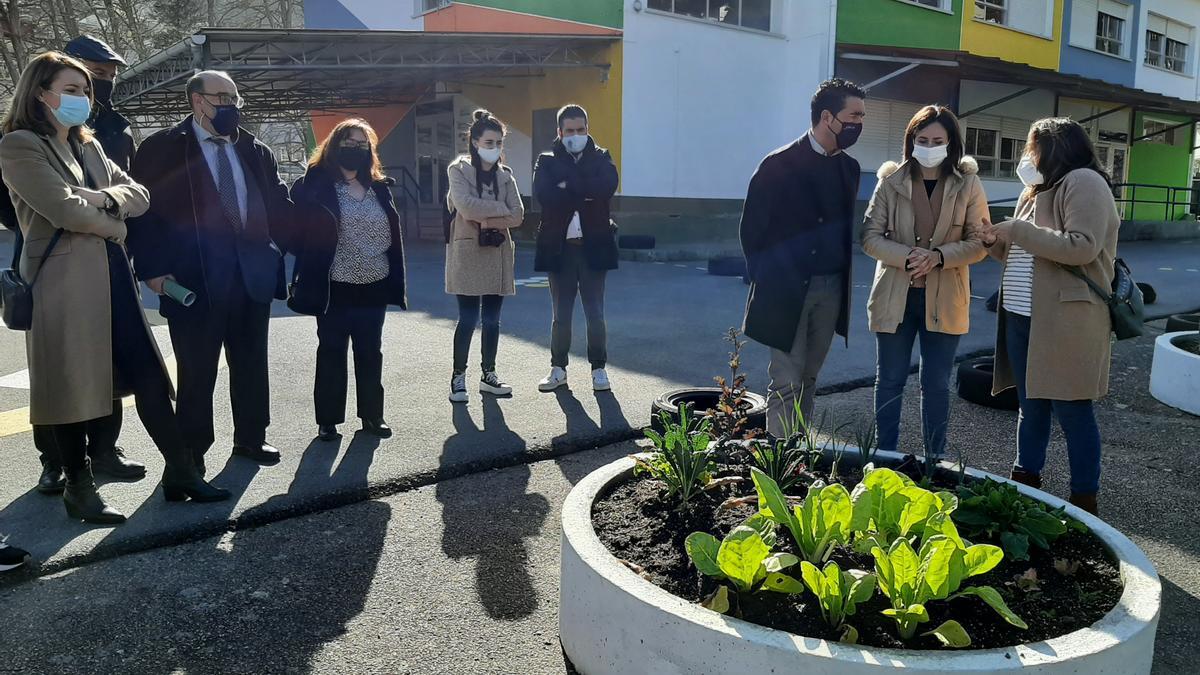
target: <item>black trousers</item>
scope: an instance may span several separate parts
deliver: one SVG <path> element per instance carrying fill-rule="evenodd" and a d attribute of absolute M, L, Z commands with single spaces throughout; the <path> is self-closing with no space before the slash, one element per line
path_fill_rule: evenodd
<path fill-rule="evenodd" d="M 228 291 L 207 304 L 202 299 L 190 308 L 176 310 L 168 321 L 178 368 L 177 411 L 186 446 L 194 453 L 204 454 L 215 440 L 213 400 L 222 348 L 228 365 L 235 445 L 257 447 L 263 444 L 270 417 L 268 366 L 268 337 L 270 305 L 253 301 L 248 297 L 239 275 Z"/>
<path fill-rule="evenodd" d="M 94 457 L 96 453 L 116 447 L 123 421 L 123 401 L 114 398 L 112 414 L 87 422 L 86 437 L 87 454 Z M 57 451 L 52 427 L 41 425 L 33 425 L 33 439 L 42 464 L 61 464 Z"/>
<path fill-rule="evenodd" d="M 504 296 L 496 295 L 475 296 L 457 295 L 459 318 L 453 338 L 453 371 L 460 374 L 466 371 L 469 351 L 473 335 L 482 315 L 481 344 L 481 365 L 484 372 L 494 371 L 500 332 L 500 317 Z"/>
<path fill-rule="evenodd" d="M 383 417 L 384 393 L 382 382 L 382 335 L 387 305 L 356 305 L 333 302 L 326 314 L 317 317 L 318 345 L 314 391 L 316 420 L 318 425 L 336 425 L 344 422 L 347 392 L 347 349 L 352 342 L 357 396 L 357 416 L 361 419 L 378 420 Z"/>
<path fill-rule="evenodd" d="M 139 417 L 154 442 L 166 456 L 183 446 L 183 437 L 170 398 L 170 382 L 162 368 L 143 322 L 143 312 L 123 248 L 110 242 L 108 248 L 112 321 L 112 350 L 114 378 L 133 391 Z M 90 442 L 96 442 L 92 430 L 100 423 L 100 429 L 105 429 L 102 421 L 111 419 L 112 415 L 88 421 L 48 427 L 59 461 L 68 471 L 82 469 Z"/>

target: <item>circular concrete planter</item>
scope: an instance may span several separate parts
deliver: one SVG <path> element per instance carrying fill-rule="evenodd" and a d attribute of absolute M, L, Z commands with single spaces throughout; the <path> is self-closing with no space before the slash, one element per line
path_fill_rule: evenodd
<path fill-rule="evenodd" d="M 596 535 L 590 518 L 594 501 L 632 473 L 633 460 L 621 459 L 593 472 L 575 487 L 564 504 L 560 588 L 560 638 L 566 654 L 582 675 L 630 674 L 665 675 L 724 673 L 803 673 L 807 675 L 872 675 L 900 667 L 909 675 L 941 673 L 999 673 L 1028 668 L 1040 675 L 1076 674 L 1149 675 L 1160 608 L 1161 585 L 1152 564 L 1130 540 L 1102 521 L 1046 493 L 1019 485 L 1017 489 L 1054 507 L 1066 506 L 1069 515 L 1087 524 L 1119 560 L 1124 589 L 1120 602 L 1097 624 L 1064 636 L 1041 642 L 1000 649 L 953 651 L 903 650 L 859 647 L 796 635 L 720 615 L 674 595 L 633 573 L 609 552 Z M 880 460 L 899 460 L 900 454 L 879 452 Z M 1006 479 L 972 469 L 972 476 Z"/>
<path fill-rule="evenodd" d="M 1200 356 L 1187 352 L 1171 343 L 1174 338 L 1195 333 L 1189 331 L 1168 333 L 1158 337 L 1155 342 L 1150 383 L 1150 393 L 1159 401 L 1194 415 L 1200 415 Z"/>

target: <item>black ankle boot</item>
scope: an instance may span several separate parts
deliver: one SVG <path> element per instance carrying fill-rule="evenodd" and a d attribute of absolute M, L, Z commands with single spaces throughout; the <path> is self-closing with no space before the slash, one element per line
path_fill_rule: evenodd
<path fill-rule="evenodd" d="M 89 464 L 86 461 L 82 468 L 66 470 L 66 482 L 63 496 L 65 508 L 69 517 L 91 523 L 111 525 L 124 523 L 127 519 L 124 515 L 106 504 L 98 493 Z"/>
<path fill-rule="evenodd" d="M 43 494 L 54 495 L 61 494 L 65 488 L 65 477 L 61 466 L 57 466 L 55 462 L 42 460 L 42 472 L 37 485 L 37 491 Z"/>
<path fill-rule="evenodd" d="M 184 450 L 166 456 L 166 465 L 162 480 L 163 493 L 166 501 L 183 501 L 187 499 L 198 502 L 214 502 L 228 500 L 232 494 L 227 490 L 217 488 L 207 483 L 199 472 L 194 459 L 189 451 Z"/>

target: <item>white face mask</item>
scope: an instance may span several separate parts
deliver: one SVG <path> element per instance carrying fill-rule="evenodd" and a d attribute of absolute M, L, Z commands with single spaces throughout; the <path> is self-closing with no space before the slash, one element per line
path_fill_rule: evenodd
<path fill-rule="evenodd" d="M 912 153 L 912 157 L 918 161 L 925 168 L 934 168 L 939 166 L 944 162 L 948 155 L 948 145 L 945 144 L 936 146 L 924 146 L 914 145 Z"/>
<path fill-rule="evenodd" d="M 581 135 L 566 136 L 562 138 L 563 143 L 567 150 L 573 154 L 580 154 L 587 146 L 589 136 L 581 134 Z"/>
<path fill-rule="evenodd" d="M 1022 158 L 1016 170 L 1017 175 L 1025 186 L 1030 187 L 1041 185 L 1044 181 L 1044 177 L 1034 165 L 1028 155 L 1022 156 Z"/>
<path fill-rule="evenodd" d="M 477 147 L 476 149 L 480 158 L 484 161 L 494 165 L 500 158 L 502 152 L 500 148 L 487 148 Z"/>

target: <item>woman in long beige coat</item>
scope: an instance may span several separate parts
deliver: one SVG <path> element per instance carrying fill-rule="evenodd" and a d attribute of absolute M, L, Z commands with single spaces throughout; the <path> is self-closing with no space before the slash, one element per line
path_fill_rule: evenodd
<path fill-rule="evenodd" d="M 22 74 L 0 139 L 0 167 L 12 198 L 24 243 L 19 263 L 22 277 L 33 285 L 32 326 L 26 337 L 30 382 L 30 422 L 50 427 L 66 473 L 65 506 L 70 518 L 115 525 L 126 518 L 99 498 L 86 456 L 86 422 L 110 415 L 116 390 L 133 391 L 142 422 L 166 458 L 163 492 L 168 499 L 191 498 L 206 501 L 229 498 L 228 492 L 211 487 L 200 478 L 185 448 L 172 410 L 170 381 L 143 313 L 123 243 L 126 233 L 125 218 L 143 214 L 149 206 L 149 193 L 109 160 L 84 126 L 91 108 L 91 79 L 85 66 L 64 54 L 48 52 L 33 59 Z"/>
<path fill-rule="evenodd" d="M 510 169 L 500 163 L 505 125 L 486 111 L 477 110 L 469 132 L 469 155 L 460 157 L 448 167 L 449 189 L 446 203 L 453 216 L 447 240 L 445 282 L 446 293 L 457 296 L 459 317 L 454 337 L 450 402 L 468 401 L 465 376 L 472 337 L 482 315 L 481 393 L 503 396 L 511 394 L 512 389 L 495 374 L 503 297 L 515 295 L 514 244 L 508 229 L 520 226 L 524 217 L 524 209 L 515 179 Z"/>
<path fill-rule="evenodd" d="M 1053 415 L 1058 418 L 1066 439 L 1071 473 L 1071 503 L 1096 513 L 1101 457 L 1101 440 L 1092 402 L 1108 393 L 1111 321 L 1106 305 L 1086 282 L 1069 272 L 1067 266 L 1077 268 L 1101 288 L 1111 287 L 1120 220 L 1107 176 L 1100 166 L 1087 133 L 1079 124 L 1068 119 L 1045 119 L 1033 124 L 1018 173 L 1027 188 L 1017 205 L 1016 217 L 993 226 L 987 225 L 981 235 L 991 254 L 1005 263 L 1000 296 L 993 392 L 1016 386 L 1020 404 L 1017 456 L 1012 479 L 1040 488 Z"/>
<path fill-rule="evenodd" d="M 960 125 L 950 108 L 930 105 L 918 110 L 906 128 L 902 164 L 886 163 L 879 171 L 879 182 L 869 207 L 862 242 L 864 251 L 878 261 L 868 305 L 869 326 L 877 341 L 877 374 L 874 397 L 879 448 L 897 452 L 903 392 L 908 376 L 914 343 L 919 339 L 922 424 L 925 457 L 938 459 L 945 451 L 950 402 L 949 381 L 959 340 L 969 329 L 969 266 L 987 257 L 976 232 L 987 215 L 987 202 L 974 159 L 965 156 Z"/>

